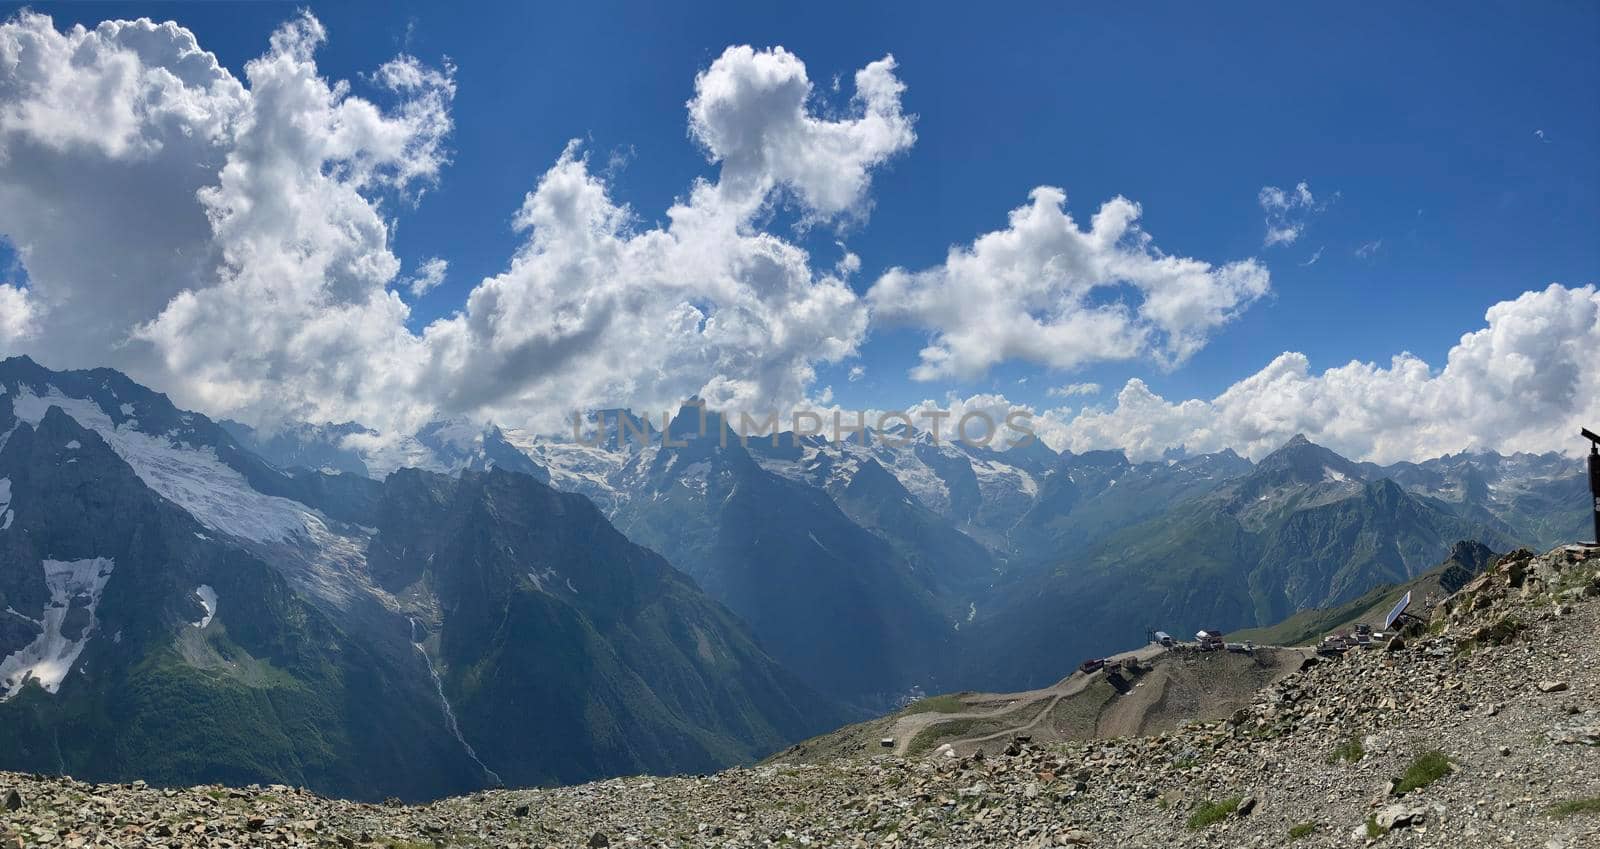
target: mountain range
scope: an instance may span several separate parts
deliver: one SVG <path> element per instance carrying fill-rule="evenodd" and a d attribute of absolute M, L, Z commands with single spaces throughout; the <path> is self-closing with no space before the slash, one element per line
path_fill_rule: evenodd
<path fill-rule="evenodd" d="M 352 474 L 279 470 L 238 444 L 228 431 L 109 370 L 55 373 L 23 358 L 0 364 L 0 659 L 0 763 L 19 769 L 167 783 L 280 781 L 356 798 L 427 798 L 503 783 L 550 784 L 623 773 L 709 770 L 753 758 L 838 722 L 845 714 L 771 659 L 737 618 L 659 556 L 625 539 L 585 497 L 554 491 L 532 475 L 499 467 L 447 476 L 408 468 L 378 481 Z"/>
<path fill-rule="evenodd" d="M 291 424 L 266 431 L 189 412 L 112 369 L 57 372 L 18 357 L 0 363 L 0 767 L 108 780 L 286 782 L 357 798 L 426 798 L 493 785 L 567 783 L 616 774 L 714 771 L 927 693 L 960 689 L 1017 690 L 1058 679 L 1081 659 L 1143 642 L 1146 629 L 1251 628 L 1358 599 L 1376 586 L 1409 581 L 1470 538 L 1498 551 L 1548 546 L 1583 534 L 1588 514 L 1580 461 L 1559 455 L 1462 454 L 1390 466 L 1356 463 L 1298 436 L 1256 464 L 1229 451 L 1133 463 L 1120 452 L 1056 452 L 1037 441 L 1007 448 L 938 440 L 925 431 L 865 432 L 844 443 L 791 434 L 741 441 L 716 413 L 688 404 L 660 428 L 619 428 L 626 411 L 609 411 L 599 446 L 466 420 L 439 421 L 398 439 L 357 424 Z"/>

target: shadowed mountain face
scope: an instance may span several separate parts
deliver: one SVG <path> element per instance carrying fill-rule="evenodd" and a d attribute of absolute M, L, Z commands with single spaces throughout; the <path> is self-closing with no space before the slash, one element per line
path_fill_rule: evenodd
<path fill-rule="evenodd" d="M 711 416 L 711 426 L 700 437 L 697 411 L 686 407 L 669 430 L 673 443 L 639 452 L 621 472 L 634 494 L 615 514 L 616 525 L 631 538 L 661 552 L 747 621 L 776 658 L 820 690 L 868 709 L 888 703 L 908 688 L 937 678 L 945 646 L 954 634 L 953 606 L 937 592 L 941 580 L 889 541 L 857 524 L 822 490 L 769 471 L 756 463 L 735 435 L 722 439 L 720 417 Z M 984 562 L 971 567 L 981 573 Z"/>
<path fill-rule="evenodd" d="M 60 772 L 101 780 L 285 782 L 344 796 L 423 798 L 468 791 L 499 781 L 546 783 L 639 772 L 707 771 L 751 759 L 836 723 L 842 714 L 767 656 L 740 621 L 657 555 L 627 541 L 586 498 L 554 491 L 509 461 L 455 478 L 409 470 L 380 483 L 352 474 L 280 470 L 238 445 L 227 431 L 108 370 L 56 373 L 21 359 L 0 362 L 0 768 Z"/>

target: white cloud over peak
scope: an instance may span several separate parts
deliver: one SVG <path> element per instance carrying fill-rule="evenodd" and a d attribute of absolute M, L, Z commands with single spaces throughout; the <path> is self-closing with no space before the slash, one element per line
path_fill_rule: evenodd
<path fill-rule="evenodd" d="M 391 244 L 395 207 L 417 201 L 448 164 L 454 73 L 401 55 L 362 78 L 364 93 L 320 75 L 314 55 L 328 34 L 312 14 L 300 14 L 274 32 L 267 50 L 236 79 L 181 26 L 135 21 L 57 31 L 48 17 L 26 13 L 0 25 L 0 220 L 27 270 L 28 286 L 0 287 L 0 353 L 27 350 L 57 368 L 114 364 L 196 408 L 249 421 L 354 419 L 404 431 L 436 415 L 495 416 L 508 425 L 558 425 L 572 409 L 627 404 L 667 407 L 696 392 L 714 403 L 783 404 L 801 401 L 815 379 L 814 365 L 851 356 L 866 333 L 867 308 L 842 279 L 860 265 L 846 249 L 834 272 L 814 269 L 807 251 L 764 228 L 772 203 L 793 203 L 807 224 L 865 215 L 871 171 L 915 140 L 891 56 L 858 70 L 851 102 L 819 114 L 804 63 L 783 49 L 730 48 L 698 76 L 687 112 L 692 135 L 720 170 L 715 179 L 697 179 L 660 227 L 642 228 L 574 143 L 563 152 L 512 218 L 525 240 L 503 272 L 476 285 L 461 312 L 413 333 L 398 288 L 418 297 L 444 280 L 448 261 L 430 258 L 404 278 Z"/>
<path fill-rule="evenodd" d="M 684 397 L 697 394 L 714 407 L 760 408 L 795 404 L 805 399 L 815 378 L 815 365 L 854 355 L 867 330 L 867 310 L 842 277 L 860 265 L 848 251 L 834 272 L 818 271 L 804 249 L 757 226 L 762 212 L 782 191 L 799 203 L 804 219 L 814 222 L 863 213 L 871 169 L 912 143 L 911 118 L 903 114 L 893 60 L 886 57 L 857 72 L 852 116 L 824 119 L 810 112 L 811 85 L 801 60 L 780 48 L 731 47 L 696 78 L 696 95 L 687 105 L 691 131 L 721 170 L 715 180 L 696 180 L 685 199 L 668 209 L 666 225 L 641 229 L 632 210 L 613 201 L 606 180 L 592 172 L 577 142 L 572 143 L 526 199 L 514 222 L 526 238 L 507 270 L 474 289 L 463 313 L 428 327 L 424 338 L 429 357 L 422 386 L 439 387 L 433 403 L 446 410 L 479 409 L 535 427 L 579 409 L 626 403 L 644 409 L 673 407 Z"/>
<path fill-rule="evenodd" d="M 1046 186 L 1033 189 L 1030 204 L 1011 211 L 1008 228 L 984 234 L 967 247 L 952 247 L 944 264 L 918 272 L 895 267 L 879 278 L 867 294 L 878 322 L 924 327 L 935 333 L 911 376 L 920 380 L 978 376 L 1005 360 L 1019 359 L 1067 370 L 1094 361 L 1129 360 L 1147 356 L 1170 368 L 1203 348 L 1211 334 L 1270 289 L 1270 273 L 1252 259 L 1221 265 L 1161 253 L 1138 224 L 1141 206 L 1120 196 L 1103 204 L 1084 231 L 1065 210 L 1065 192 Z"/>
<path fill-rule="evenodd" d="M 0 284 L 0 352 L 18 347 L 21 342 L 33 334 L 33 311 L 28 289 L 12 284 Z"/>
<path fill-rule="evenodd" d="M 320 76 L 313 55 L 327 35 L 316 19 L 304 13 L 274 33 L 268 53 L 246 64 L 249 94 L 216 183 L 197 192 L 223 260 L 214 284 L 177 293 L 154 319 L 135 328 L 134 338 L 154 345 L 164 367 L 204 409 L 229 411 L 248 420 L 287 414 L 317 422 L 345 415 L 379 421 L 416 402 L 407 397 L 420 342 L 405 328 L 408 308 L 388 287 L 401 267 L 389 246 L 390 224 L 380 207 L 385 196 L 402 196 L 432 182 L 447 160 L 443 145 L 452 124 L 447 111 L 455 88 L 448 71 L 428 69 L 406 56 L 388 63 L 372 78 L 380 93 L 396 101 L 388 110 Z"/>
<path fill-rule="evenodd" d="M 873 319 L 929 332 L 914 378 L 973 377 L 1011 359 L 1067 370 L 1093 362 L 1147 359 L 1167 368 L 1183 362 L 1271 287 L 1267 270 L 1252 258 L 1221 265 L 1162 253 L 1139 225 L 1140 206 L 1117 196 L 1080 227 L 1067 212 L 1063 190 L 1039 186 L 1002 228 L 950 249 L 944 263 L 923 270 L 890 269 L 860 298 L 847 282 L 863 262 L 843 244 L 824 261 L 769 226 L 774 205 L 790 205 L 803 226 L 859 221 L 870 210 L 873 173 L 916 141 L 892 56 L 857 70 L 848 103 L 823 103 L 799 58 L 781 48 L 730 47 L 695 78 L 686 124 L 717 173 L 694 181 L 655 225 L 615 198 L 613 167 L 596 172 L 579 144 L 568 144 L 510 217 L 521 242 L 500 273 L 478 282 L 458 311 L 414 333 L 406 300 L 436 289 L 451 271 L 446 258 L 429 258 L 405 275 L 392 246 L 395 218 L 439 181 L 450 158 L 455 72 L 402 54 L 352 83 L 324 78 L 314 56 L 328 34 L 311 14 L 294 16 L 237 79 L 180 26 L 139 19 L 57 31 L 49 17 L 25 12 L 0 23 L 0 226 L 27 273 L 0 286 L 0 355 L 26 351 L 53 367 L 117 366 L 192 408 L 256 423 L 358 420 L 386 431 L 411 432 L 428 417 L 459 416 L 561 433 L 572 410 L 617 406 L 670 410 L 689 394 L 725 409 L 767 410 L 832 397 L 816 384 L 817 367 L 855 357 Z M 1057 448 L 1121 447 L 1137 458 L 1229 447 L 1257 457 L 1299 431 L 1357 458 L 1393 461 L 1464 449 L 1537 450 L 1568 447 L 1577 424 L 1600 421 L 1600 375 L 1582 367 L 1600 346 L 1600 300 L 1593 287 L 1550 287 L 1489 308 L 1485 326 L 1463 336 L 1439 370 L 1406 353 L 1383 365 L 1355 362 L 1316 373 L 1305 356 L 1289 352 L 1214 398 L 1170 402 L 1133 379 L 1107 404 L 1038 413 L 1035 428 Z M 1305 185 L 1261 190 L 1270 246 L 1298 240 L 1306 215 L 1326 207 Z M 1010 410 L 1003 396 L 948 397 L 946 408 Z M 1073 383 L 1048 391 L 1058 398 L 1095 395 L 1095 384 Z M 863 380 L 868 365 L 848 363 L 845 380 Z"/>
<path fill-rule="evenodd" d="M 0 224 L 27 269 L 35 333 L 29 350 L 61 366 L 148 365 L 148 352 L 124 346 L 132 323 L 153 318 L 178 291 L 206 284 L 218 259 L 204 209 L 196 201 L 196 190 L 215 181 L 230 136 L 246 105 L 248 93 L 183 27 L 144 20 L 106 22 L 93 29 L 75 27 L 59 33 L 47 16 L 24 12 L 0 24 Z"/>
<path fill-rule="evenodd" d="M 838 360 L 853 353 L 866 332 L 866 309 L 840 278 L 815 272 L 805 251 L 773 235 L 748 229 L 754 210 L 737 201 L 727 203 L 717 183 L 699 182 L 686 201 L 669 209 L 667 226 L 638 230 L 630 209 L 611 201 L 606 183 L 591 172 L 575 142 L 528 196 L 515 221 L 527 239 L 507 270 L 473 290 L 463 313 L 430 326 L 424 335 L 430 358 L 425 386 L 438 387 L 437 405 L 445 409 L 490 409 L 503 417 L 568 415 L 570 410 L 624 402 L 644 409 L 669 408 L 697 393 L 714 407 L 793 404 L 804 398 L 817 362 Z"/>
<path fill-rule="evenodd" d="M 1463 335 L 1438 371 L 1408 352 L 1395 356 L 1387 366 L 1355 361 L 1315 374 L 1304 354 L 1287 353 L 1210 400 L 1167 401 L 1135 378 L 1122 387 L 1112 408 L 1088 408 L 1047 435 L 1054 447 L 1078 451 L 1096 448 L 1121 448 L 1137 459 L 1150 459 L 1175 446 L 1202 453 L 1229 447 L 1257 459 L 1299 432 L 1352 458 L 1380 462 L 1425 458 L 1465 450 L 1573 451 L 1578 427 L 1600 420 L 1600 372 L 1588 367 L 1600 344 L 1600 296 L 1593 287 L 1550 286 L 1489 307 L 1483 328 Z"/>

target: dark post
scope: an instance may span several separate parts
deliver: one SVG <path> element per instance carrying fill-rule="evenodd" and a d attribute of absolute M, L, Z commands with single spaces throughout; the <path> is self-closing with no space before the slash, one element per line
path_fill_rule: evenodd
<path fill-rule="evenodd" d="M 1586 428 L 1580 428 L 1581 434 L 1591 441 L 1591 452 L 1588 458 L 1589 483 L 1593 500 L 1595 539 L 1596 544 L 1600 546 L 1600 436 Z"/>

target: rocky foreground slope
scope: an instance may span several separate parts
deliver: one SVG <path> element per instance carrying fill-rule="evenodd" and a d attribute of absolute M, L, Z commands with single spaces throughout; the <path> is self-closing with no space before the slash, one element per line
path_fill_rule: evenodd
<path fill-rule="evenodd" d="M 386 846 L 668 846 L 672 847 L 863 846 L 1349 847 L 1600 847 L 1600 550 L 1569 547 L 1536 557 L 1525 551 L 1509 555 L 1433 611 L 1431 622 L 1383 649 L 1353 652 L 1283 678 L 1227 721 L 1194 725 L 1157 737 L 1037 746 L 1019 743 L 984 759 L 937 755 L 735 769 L 705 777 L 619 779 L 561 789 L 485 792 L 423 806 L 371 805 L 326 799 L 284 787 L 156 789 L 139 785 L 91 785 L 64 779 L 0 773 L 2 846 Z"/>

